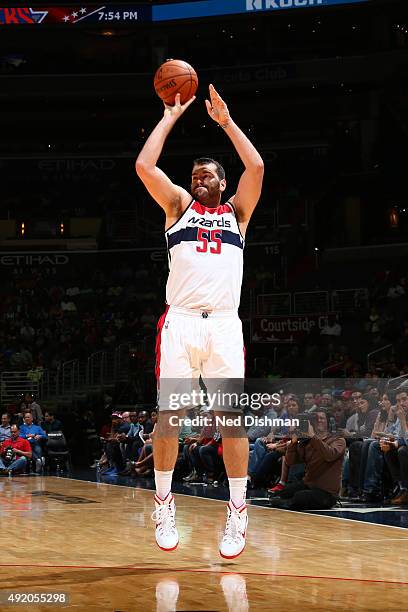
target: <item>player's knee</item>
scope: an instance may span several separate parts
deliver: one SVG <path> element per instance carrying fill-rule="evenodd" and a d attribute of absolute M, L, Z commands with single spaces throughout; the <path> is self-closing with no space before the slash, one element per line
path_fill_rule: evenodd
<path fill-rule="evenodd" d="M 160 411 L 158 415 L 155 432 L 155 437 L 178 438 L 184 415 L 185 411 L 173 411 Z"/>

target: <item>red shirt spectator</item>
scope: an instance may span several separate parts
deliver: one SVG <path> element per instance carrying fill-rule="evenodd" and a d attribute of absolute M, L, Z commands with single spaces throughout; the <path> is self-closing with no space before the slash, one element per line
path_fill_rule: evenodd
<path fill-rule="evenodd" d="M 3 442 L 0 448 L 0 454 L 3 454 L 7 447 L 11 446 L 11 447 L 22 451 L 26 453 L 26 452 L 31 453 L 31 447 L 30 443 L 26 439 L 19 437 L 15 439 L 11 438 Z"/>

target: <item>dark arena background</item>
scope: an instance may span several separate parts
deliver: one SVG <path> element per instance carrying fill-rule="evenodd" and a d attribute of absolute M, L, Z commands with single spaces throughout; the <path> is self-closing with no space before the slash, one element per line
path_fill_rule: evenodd
<path fill-rule="evenodd" d="M 0 474 L 1 555 L 0 609 L 45 610 L 56 607 L 75 610 L 125 612 L 292 610 L 402 610 L 408 598 L 408 205 L 407 170 L 408 127 L 408 3 L 404 0 L 219 0 L 91 4 L 54 2 L 9 3 L 0 9 L 0 375 L 1 379 Z M 332 503 L 303 508 L 284 498 L 285 489 L 308 478 L 308 461 L 289 467 L 282 445 L 288 430 L 248 421 L 250 452 L 247 495 L 249 526 L 246 550 L 236 561 L 220 558 L 217 547 L 229 492 L 219 435 L 195 425 L 180 432 L 178 457 L 173 480 L 181 545 L 175 552 L 163 552 L 154 543 L 152 431 L 157 418 L 155 367 L 156 324 L 164 309 L 168 268 L 163 211 L 154 203 L 135 172 L 135 160 L 164 109 L 152 86 L 156 69 L 168 58 L 183 59 L 196 69 L 199 81 L 197 99 L 172 130 L 158 163 L 174 182 L 190 190 L 192 160 L 202 156 L 218 159 L 227 171 L 227 196 L 232 196 L 243 167 L 228 137 L 209 119 L 204 102 L 212 82 L 228 105 L 232 117 L 261 153 L 265 167 L 263 191 L 247 231 L 240 313 L 245 334 L 247 388 L 268 392 L 271 401 L 265 407 L 245 409 L 247 416 L 298 417 L 305 447 L 311 449 L 310 428 L 317 431 L 319 415 L 326 415 L 330 435 L 346 444 Z M 16 424 L 33 451 L 14 468 L 7 445 Z M 189 416 L 209 412 L 204 404 Z"/>

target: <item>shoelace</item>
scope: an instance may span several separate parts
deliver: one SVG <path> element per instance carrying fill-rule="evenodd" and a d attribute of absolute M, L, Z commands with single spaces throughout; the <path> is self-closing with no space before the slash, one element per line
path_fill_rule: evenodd
<path fill-rule="evenodd" d="M 175 530 L 175 522 L 174 517 L 169 504 L 163 504 L 154 510 L 150 518 L 157 523 L 157 527 L 161 533 L 169 533 Z"/>
<path fill-rule="evenodd" d="M 229 543 L 232 542 L 240 541 L 243 536 L 241 529 L 241 517 L 239 511 L 229 509 L 228 514 L 224 537 L 223 540 Z"/>

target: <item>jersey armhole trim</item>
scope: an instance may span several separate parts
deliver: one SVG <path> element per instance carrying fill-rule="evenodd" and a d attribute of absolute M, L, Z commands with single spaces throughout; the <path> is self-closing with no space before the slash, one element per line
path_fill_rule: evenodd
<path fill-rule="evenodd" d="M 191 206 L 194 201 L 195 201 L 193 197 L 190 202 L 186 208 L 180 216 L 170 227 L 165 230 L 165 234 L 173 228 L 181 219 L 186 213 Z"/>
<path fill-rule="evenodd" d="M 245 237 L 243 236 L 241 231 L 240 228 L 236 210 L 232 202 L 228 201 L 225 203 L 228 204 L 232 207 L 236 220 L 239 233 L 243 241 L 245 247 Z"/>

